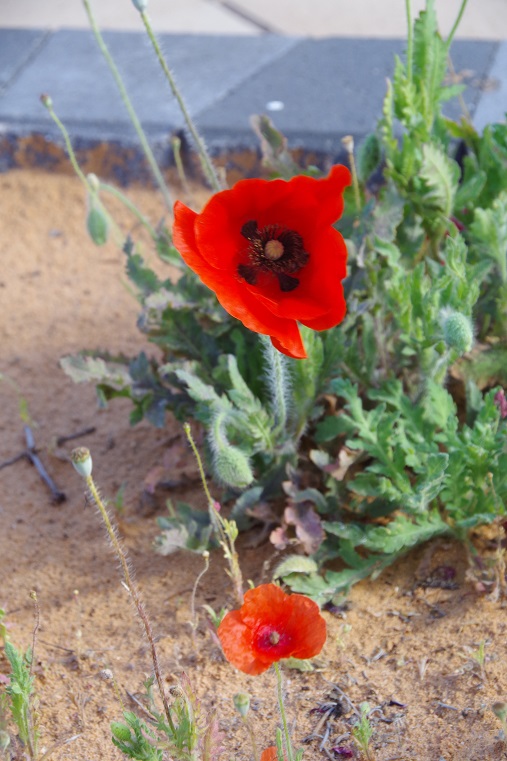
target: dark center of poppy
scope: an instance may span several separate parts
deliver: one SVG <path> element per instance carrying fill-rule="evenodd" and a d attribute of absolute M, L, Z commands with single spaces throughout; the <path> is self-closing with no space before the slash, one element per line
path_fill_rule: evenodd
<path fill-rule="evenodd" d="M 266 226 L 259 230 L 256 220 L 250 220 L 244 224 L 241 230 L 241 234 L 249 243 L 246 251 L 247 263 L 238 264 L 237 272 L 249 285 L 255 285 L 259 271 L 269 272 L 276 276 L 282 292 L 290 292 L 299 286 L 299 279 L 293 276 L 297 272 L 306 265 L 309 259 L 309 254 L 304 248 L 303 240 L 300 234 L 295 231 L 276 224 Z"/>

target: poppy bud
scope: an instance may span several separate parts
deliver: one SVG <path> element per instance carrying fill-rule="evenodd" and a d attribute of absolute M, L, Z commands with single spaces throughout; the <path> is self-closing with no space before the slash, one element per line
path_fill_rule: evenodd
<path fill-rule="evenodd" d="M 102 209 L 95 204 L 92 199 L 87 218 L 87 230 L 94 243 L 98 246 L 100 246 L 106 243 L 108 235 L 108 228 L 107 219 Z"/>
<path fill-rule="evenodd" d="M 114 738 L 121 742 L 127 742 L 131 740 L 131 733 L 129 728 L 125 725 L 120 722 L 111 722 L 111 731 Z"/>
<path fill-rule="evenodd" d="M 146 9 L 148 4 L 148 0 L 132 0 L 134 7 L 140 12 L 144 12 Z"/>
<path fill-rule="evenodd" d="M 71 460 L 77 472 L 84 478 L 88 478 L 92 472 L 92 459 L 89 450 L 84 447 L 80 447 L 73 450 L 71 454 Z"/>
<path fill-rule="evenodd" d="M 215 452 L 213 461 L 214 469 L 217 477 L 225 484 L 234 488 L 243 489 L 247 487 L 254 479 L 254 477 L 247 457 L 239 448 L 229 445 L 221 448 Z"/>
<path fill-rule="evenodd" d="M 100 190 L 100 181 L 97 176 L 97 175 L 93 173 L 89 173 L 86 177 L 87 180 L 89 184 L 89 186 L 94 193 L 98 193 Z"/>
<path fill-rule="evenodd" d="M 470 319 L 464 315 L 458 312 L 450 312 L 444 316 L 442 328 L 443 328 L 444 340 L 449 348 L 457 350 L 461 355 L 471 350 L 473 343 L 474 336 L 472 323 Z"/>
<path fill-rule="evenodd" d="M 493 712 L 503 724 L 507 719 L 507 703 L 503 702 L 495 702 L 491 707 Z"/>
<path fill-rule="evenodd" d="M 40 99 L 41 103 L 48 109 L 51 109 L 53 104 L 52 105 L 52 100 L 50 96 L 46 94 L 41 94 Z"/>
<path fill-rule="evenodd" d="M 239 714 L 244 718 L 247 716 L 250 706 L 250 696 L 245 693 L 237 693 L 233 698 L 234 705 Z"/>

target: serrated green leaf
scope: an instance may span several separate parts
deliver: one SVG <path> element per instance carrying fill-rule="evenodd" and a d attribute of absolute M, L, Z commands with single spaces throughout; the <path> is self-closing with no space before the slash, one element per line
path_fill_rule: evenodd
<path fill-rule="evenodd" d="M 210 403 L 215 404 L 222 408 L 227 408 L 231 406 L 229 402 L 225 398 L 219 397 L 215 390 L 211 385 L 204 383 L 201 379 L 191 372 L 181 369 L 176 369 L 174 372 L 178 379 L 185 383 L 188 389 L 188 392 L 192 399 L 198 402 Z"/>
<path fill-rule="evenodd" d="M 318 569 L 317 563 L 312 558 L 302 555 L 296 555 L 287 557 L 277 565 L 273 573 L 273 579 L 284 578 L 291 574 L 308 574 L 317 573 Z"/>
<path fill-rule="evenodd" d="M 131 389 L 132 381 L 127 365 L 117 362 L 107 361 L 99 357 L 83 355 L 76 355 L 74 356 L 67 356 L 60 359 L 60 365 L 66 374 L 76 383 L 87 382 L 93 382 L 97 384 L 106 384 L 119 391 Z"/>
<path fill-rule="evenodd" d="M 421 201 L 425 204 L 430 206 L 436 211 L 440 212 L 446 218 L 450 217 L 454 208 L 454 201 L 458 186 L 460 171 L 456 162 L 449 158 L 441 148 L 434 144 L 424 144 L 422 151 L 422 161 L 419 173 L 419 180 L 423 181 L 420 187 Z"/>
<path fill-rule="evenodd" d="M 412 520 L 402 514 L 397 515 L 387 526 L 377 527 L 368 526 L 365 532 L 365 536 L 362 546 L 370 551 L 388 554 L 397 554 L 434 537 L 450 532 L 449 526 L 443 521 L 436 511 L 427 515 L 420 515 Z"/>

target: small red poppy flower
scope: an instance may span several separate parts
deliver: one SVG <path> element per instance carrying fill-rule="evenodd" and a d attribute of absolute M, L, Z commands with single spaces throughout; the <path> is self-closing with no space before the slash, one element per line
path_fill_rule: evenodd
<path fill-rule="evenodd" d="M 288 595 L 275 584 L 264 584 L 246 592 L 242 607 L 226 614 L 217 631 L 226 658 L 238 669 L 248 674 L 255 675 L 263 673 L 274 663 L 286 658 L 308 659 L 316 655 L 321 651 L 326 639 L 326 625 L 317 604 L 305 596 L 298 594 Z"/>
<path fill-rule="evenodd" d="M 347 250 L 343 238 L 333 225 L 343 212 L 343 190 L 350 182 L 350 172 L 345 166 L 336 165 L 323 180 L 300 175 L 288 181 L 253 179 L 241 180 L 232 189 L 214 194 L 199 215 L 178 201 L 174 208 L 173 242 L 187 264 L 216 295 L 223 308 L 253 331 L 270 336 L 274 346 L 286 355 L 305 359 L 306 355 L 297 322 L 315 330 L 324 330 L 335 326 L 344 319 L 346 308 L 341 281 L 346 275 Z"/>
<path fill-rule="evenodd" d="M 260 761 L 278 761 L 278 752 L 276 746 L 270 746 L 261 753 Z"/>

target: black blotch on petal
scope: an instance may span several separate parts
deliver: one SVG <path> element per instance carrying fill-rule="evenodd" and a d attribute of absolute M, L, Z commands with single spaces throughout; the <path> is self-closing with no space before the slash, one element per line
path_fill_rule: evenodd
<path fill-rule="evenodd" d="M 259 233 L 257 223 L 255 220 L 250 220 L 243 225 L 241 229 L 241 235 L 248 240 L 251 240 L 258 237 Z"/>
<path fill-rule="evenodd" d="M 257 275 L 256 267 L 240 264 L 237 268 L 238 275 L 244 279 L 248 284 L 252 285 L 256 283 Z"/>
<path fill-rule="evenodd" d="M 283 273 L 276 273 L 279 281 L 280 288 L 282 292 L 290 292 L 297 288 L 299 284 L 299 279 L 295 278 Z"/>

